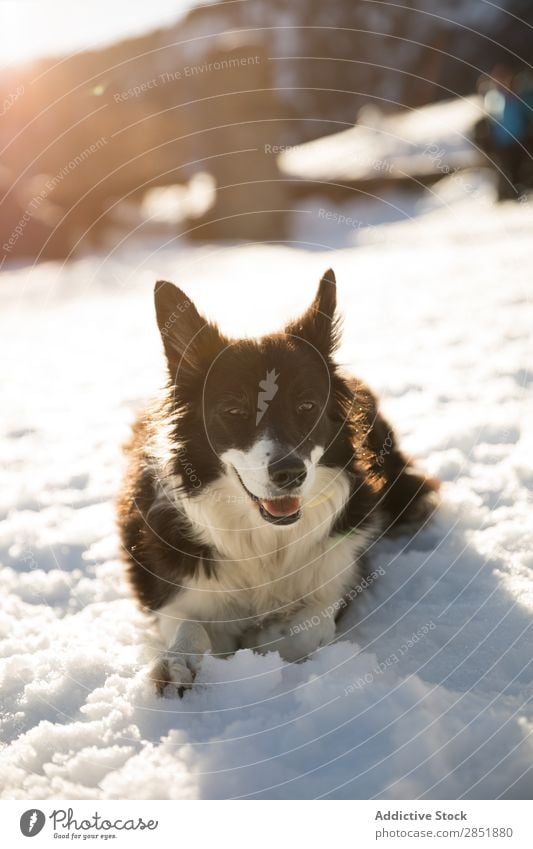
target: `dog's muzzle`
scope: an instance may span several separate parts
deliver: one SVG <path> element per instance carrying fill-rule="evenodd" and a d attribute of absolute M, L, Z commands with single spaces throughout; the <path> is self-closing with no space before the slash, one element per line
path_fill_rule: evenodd
<path fill-rule="evenodd" d="M 241 485 L 252 501 L 258 504 L 260 514 L 265 521 L 278 526 L 283 526 L 290 525 L 298 521 L 301 516 L 301 511 L 302 497 L 295 495 L 282 495 L 269 498 L 260 498 L 249 490 L 244 483 L 236 469 L 235 470 Z M 292 489 L 295 485 L 292 481 L 296 479 L 294 475 L 294 467 L 291 473 L 291 484 L 286 487 Z M 303 475 L 299 470 L 300 482 L 305 478 L 306 472 L 304 466 Z M 282 488 L 278 482 L 277 488 Z M 288 476 L 284 480 L 288 482 Z M 283 474 L 288 475 L 286 470 Z"/>

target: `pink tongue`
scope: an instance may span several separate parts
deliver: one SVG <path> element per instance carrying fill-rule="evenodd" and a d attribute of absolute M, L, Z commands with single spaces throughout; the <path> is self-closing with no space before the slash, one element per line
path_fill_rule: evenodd
<path fill-rule="evenodd" d="M 273 500 L 266 500 L 260 499 L 260 502 L 264 509 L 271 515 L 275 517 L 285 517 L 294 514 L 300 509 L 301 499 L 287 496 Z"/>

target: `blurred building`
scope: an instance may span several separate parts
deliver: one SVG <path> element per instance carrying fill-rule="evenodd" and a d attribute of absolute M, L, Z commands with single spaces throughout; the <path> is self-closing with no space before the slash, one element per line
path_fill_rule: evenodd
<path fill-rule="evenodd" d="M 179 225 L 196 238 L 283 239 L 292 189 L 290 175 L 278 173 L 276 151 L 351 127 L 362 106 L 375 103 L 383 114 L 473 92 L 480 72 L 488 72 L 497 62 L 531 58 L 530 26 L 533 16 L 530 0 L 507 0 L 502 9 L 479 0 L 426 0 L 397 5 L 338 0 L 332 5 L 316 0 L 251 0 L 245 3 L 222 2 L 198 7 L 173 26 L 102 49 L 37 62 L 5 73 L 0 83 L 0 144 L 3 151 L 0 168 L 2 256 L 64 256 L 79 246 L 98 245 L 118 223 L 126 205 L 137 206 L 149 188 L 186 183 L 198 171 L 210 173 L 217 184 L 214 206 L 200 217 Z"/>

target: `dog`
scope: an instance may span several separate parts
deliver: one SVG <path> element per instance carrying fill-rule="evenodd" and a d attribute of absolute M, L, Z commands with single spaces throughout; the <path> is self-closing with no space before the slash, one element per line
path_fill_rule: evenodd
<path fill-rule="evenodd" d="M 229 339 L 201 316 L 190 299 L 173 284 L 160 280 L 155 287 L 156 315 L 166 358 L 168 381 L 164 394 L 136 421 L 128 448 L 128 467 L 118 505 L 118 521 L 131 587 L 142 607 L 156 615 L 164 648 L 150 673 L 160 693 L 170 684 L 181 696 L 193 683 L 206 651 L 223 658 L 244 647 L 263 653 L 276 650 L 285 661 L 299 662 L 336 638 L 335 611 L 362 577 L 364 556 L 375 540 L 400 524 L 425 522 L 434 508 L 438 482 L 422 475 L 399 449 L 393 430 L 378 410 L 376 398 L 364 382 L 343 373 L 333 360 L 340 333 L 334 272 L 325 272 L 311 306 L 279 332 L 257 339 Z"/>

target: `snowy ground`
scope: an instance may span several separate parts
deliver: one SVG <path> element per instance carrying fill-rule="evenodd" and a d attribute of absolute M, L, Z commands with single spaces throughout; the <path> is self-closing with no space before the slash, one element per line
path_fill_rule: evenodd
<path fill-rule="evenodd" d="M 411 209 L 413 220 L 363 230 L 357 224 L 323 219 L 319 204 L 301 210 L 300 229 L 315 246 L 131 247 L 61 265 L 5 271 L 0 289 L 0 344 L 5 373 L 0 446 L 0 510 L 2 705 L 0 784 L 4 798 L 369 798 L 531 797 L 533 791 L 532 620 L 533 525 L 528 497 L 533 475 L 531 347 L 531 249 L 533 205 L 492 205 L 489 193 L 462 189 L 465 200 Z M 432 525 L 413 538 L 399 537 L 376 544 L 371 561 L 380 575 L 342 623 L 339 641 L 302 665 L 284 665 L 277 654 L 260 657 L 245 651 L 228 660 L 207 659 L 195 690 L 182 699 L 156 699 L 144 675 L 146 622 L 129 599 L 119 560 L 112 505 L 121 474 L 120 446 L 135 411 L 163 378 L 150 291 L 157 276 L 177 281 L 231 332 L 271 329 L 310 299 L 320 273 L 331 263 L 337 272 L 346 333 L 340 357 L 381 392 L 385 411 L 423 467 L 444 480 L 444 503 Z"/>

